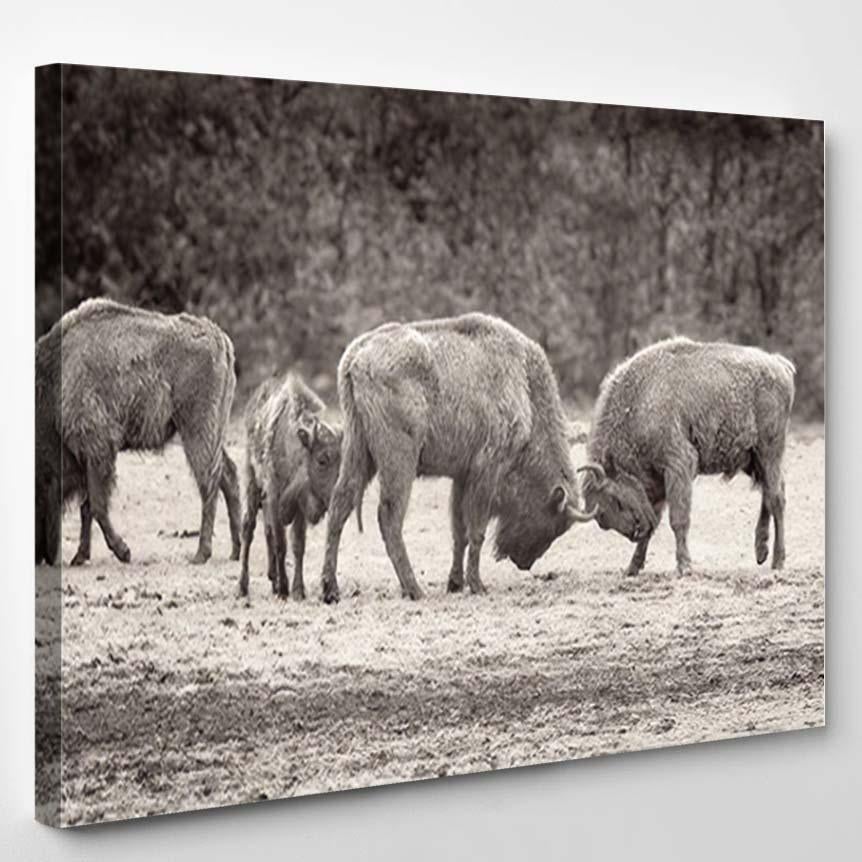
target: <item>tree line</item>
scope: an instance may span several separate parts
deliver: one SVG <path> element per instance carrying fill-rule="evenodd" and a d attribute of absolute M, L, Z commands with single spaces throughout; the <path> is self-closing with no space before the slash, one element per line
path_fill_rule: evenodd
<path fill-rule="evenodd" d="M 824 393 L 823 130 L 819 122 L 417 91 L 83 67 L 64 67 L 62 79 L 62 192 L 37 184 L 37 333 L 46 330 L 62 311 L 56 295 L 57 244 L 62 244 L 63 309 L 97 294 L 167 311 L 188 310 L 210 316 L 230 333 L 237 350 L 241 394 L 274 370 L 296 364 L 325 390 L 331 387 L 340 352 L 354 336 L 382 322 L 483 310 L 503 316 L 542 344 L 556 370 L 564 397 L 589 403 L 608 368 L 638 348 L 673 333 L 752 344 L 782 351 L 797 364 L 797 413 L 822 418 Z M 37 165 L 50 170 L 57 147 L 51 130 L 37 127 Z"/>

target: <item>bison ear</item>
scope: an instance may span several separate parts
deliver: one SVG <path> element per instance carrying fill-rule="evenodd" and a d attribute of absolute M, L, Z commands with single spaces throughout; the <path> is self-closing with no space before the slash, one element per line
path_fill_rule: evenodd
<path fill-rule="evenodd" d="M 315 417 L 309 424 L 300 424 L 297 430 L 297 436 L 304 448 L 310 452 L 314 449 L 317 433 L 317 420 Z"/>
<path fill-rule="evenodd" d="M 551 505 L 559 514 L 565 510 L 567 502 L 567 493 L 565 488 L 561 485 L 556 485 L 551 494 Z"/>

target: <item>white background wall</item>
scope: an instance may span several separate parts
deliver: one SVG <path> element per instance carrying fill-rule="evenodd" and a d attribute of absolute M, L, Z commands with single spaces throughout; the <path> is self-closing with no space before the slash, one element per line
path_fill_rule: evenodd
<path fill-rule="evenodd" d="M 0 859 L 243 859 L 273 856 L 307 859 L 573 858 L 642 859 L 859 859 L 862 625 L 862 574 L 853 556 L 860 527 L 859 389 L 862 225 L 862 53 L 859 5 L 833 2 L 603 2 L 554 4 L 543 0 L 421 3 L 344 0 L 340 2 L 110 2 L 80 1 L 11 3 L 0 14 L 0 148 L 2 419 L 0 430 L 3 596 L 0 606 Z M 33 573 L 31 544 L 32 385 L 33 65 L 55 61 L 186 70 L 820 118 L 827 122 L 828 363 L 828 729 L 307 799 L 59 833 L 32 821 Z"/>

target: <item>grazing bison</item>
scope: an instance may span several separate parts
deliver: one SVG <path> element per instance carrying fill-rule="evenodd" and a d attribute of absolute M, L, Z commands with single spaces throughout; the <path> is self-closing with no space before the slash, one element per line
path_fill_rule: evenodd
<path fill-rule="evenodd" d="M 345 422 L 342 462 L 330 505 L 323 576 L 324 601 L 338 601 L 337 554 L 343 525 L 376 472 L 380 480 L 379 527 L 404 595 L 416 600 L 422 596 L 403 542 L 402 527 L 415 476 L 452 477 L 451 511 L 454 551 L 448 586 L 450 593 L 464 589 L 464 554 L 467 549 L 466 581 L 474 593 L 486 592 L 479 575 L 480 552 L 489 520 L 497 517 L 496 557 L 509 557 L 520 569 L 528 569 L 571 524 L 593 517 L 577 508 L 577 487 L 565 432 L 565 420 L 554 376 L 543 350 L 511 325 L 480 313 L 461 317 L 404 324 L 386 324 L 354 340 L 345 351 L 338 368 L 338 389 Z"/>
<path fill-rule="evenodd" d="M 588 443 L 590 463 L 581 469 L 587 472 L 581 487 L 587 504 L 598 507 L 597 521 L 603 529 L 614 529 L 638 544 L 625 574 L 636 575 L 644 565 L 648 545 L 667 501 L 671 526 L 675 534 L 677 565 L 680 574 L 691 573 L 691 561 L 687 545 L 692 483 L 697 474 L 723 474 L 728 478 L 743 470 L 762 491 L 762 503 L 755 533 L 755 554 L 758 565 L 767 559 L 770 516 L 774 520 L 775 532 L 772 566 L 777 569 L 784 565 L 784 484 L 781 465 L 794 391 L 795 367 L 784 357 L 754 348 L 721 343 L 700 343 L 677 337 L 644 349 L 617 367 L 603 380 Z"/>
<path fill-rule="evenodd" d="M 288 581 L 285 568 L 285 525 L 292 524 L 291 537 L 295 565 L 292 595 L 298 599 L 304 598 L 303 565 L 307 524 L 316 524 L 325 514 L 340 465 L 342 433 L 319 418 L 325 404 L 296 375 L 289 373 L 283 378 L 270 378 L 255 391 L 246 409 L 247 446 L 246 451 L 246 504 L 242 530 L 242 557 L 239 593 L 244 596 L 248 594 L 248 562 L 258 511 L 263 507 L 268 556 L 268 573 L 274 592 L 285 598 L 288 594 Z"/>
<path fill-rule="evenodd" d="M 128 307 L 105 299 L 90 300 L 64 315 L 36 344 L 36 560 L 53 564 L 59 557 L 61 504 L 78 495 L 82 498 L 80 543 L 71 565 L 89 560 L 92 518 L 96 519 L 113 554 L 124 563 L 132 558 L 128 547 L 112 526 L 108 512 L 118 452 L 125 450 L 160 450 L 178 431 L 203 503 L 198 551 L 192 562 L 203 563 L 210 557 L 217 494 L 221 488 L 228 507 L 234 559 L 239 555 L 240 508 L 237 469 L 224 449 L 225 432 L 235 387 L 233 346 L 224 332 L 208 320 L 186 314 L 171 316 Z"/>

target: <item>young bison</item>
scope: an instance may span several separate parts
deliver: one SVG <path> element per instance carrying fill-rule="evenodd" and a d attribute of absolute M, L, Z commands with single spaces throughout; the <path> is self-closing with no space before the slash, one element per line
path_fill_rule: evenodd
<path fill-rule="evenodd" d="M 587 472 L 582 488 L 587 505 L 598 506 L 597 522 L 604 529 L 613 529 L 638 544 L 625 574 L 636 575 L 644 565 L 648 545 L 667 501 L 671 526 L 675 534 L 678 572 L 686 576 L 692 569 L 687 543 L 693 478 L 698 475 L 747 473 L 763 493 L 755 534 L 755 554 L 758 565 L 767 559 L 770 517 L 774 520 L 775 532 L 772 567 L 780 570 L 785 560 L 784 531 L 785 492 L 781 466 L 794 392 L 795 367 L 787 358 L 754 348 L 722 343 L 698 343 L 685 338 L 675 338 L 644 349 L 617 367 L 603 380 L 588 443 L 590 463 L 581 469 Z"/>
<path fill-rule="evenodd" d="M 242 530 L 242 556 L 239 594 L 248 595 L 248 561 L 259 509 L 263 508 L 268 557 L 268 573 L 273 591 L 286 598 L 289 586 L 285 566 L 286 543 L 285 525 L 292 524 L 291 536 L 295 567 L 292 594 L 295 599 L 304 599 L 303 566 L 307 523 L 316 524 L 325 514 L 340 465 L 342 433 L 331 427 L 319 417 L 325 405 L 296 375 L 288 373 L 285 378 L 270 378 L 255 391 L 246 409 L 246 505 Z"/>
<path fill-rule="evenodd" d="M 117 453 L 124 450 L 160 450 L 178 431 L 201 495 L 202 509 L 199 546 L 193 562 L 202 564 L 211 556 L 213 528 L 218 492 L 221 488 L 228 507 L 234 560 L 239 554 L 240 503 L 236 468 L 224 449 L 225 432 L 235 386 L 233 346 L 225 333 L 207 319 L 184 314 L 172 316 L 127 307 L 105 299 L 90 300 L 64 315 L 36 344 L 36 561 L 53 565 L 59 556 L 62 505 L 77 494 L 82 498 L 80 543 L 71 565 L 79 565 L 90 558 L 92 518 L 97 521 L 112 552 L 121 562 L 129 562 L 132 553 L 109 520 L 109 497 L 114 485 Z"/>
<path fill-rule="evenodd" d="M 341 358 L 338 371 L 338 390 L 345 421 L 343 461 L 331 501 L 322 578 L 325 602 L 338 601 L 337 554 L 343 525 L 354 507 L 361 508 L 362 492 L 377 472 L 380 480 L 379 527 L 404 596 L 415 600 L 422 596 L 403 542 L 402 529 L 413 480 L 418 476 L 452 477 L 451 512 L 454 551 L 447 590 L 461 592 L 465 581 L 464 556 L 467 552 L 466 581 L 474 594 L 486 592 L 479 575 L 480 554 L 489 520 L 497 518 L 496 550 L 498 558 L 509 557 L 520 569 L 527 569 L 576 521 L 588 521 L 595 515 L 577 509 L 578 492 L 565 431 L 566 423 L 554 375 L 542 348 L 506 322 L 485 314 L 470 314 L 461 317 L 382 326 L 352 341 Z"/>

